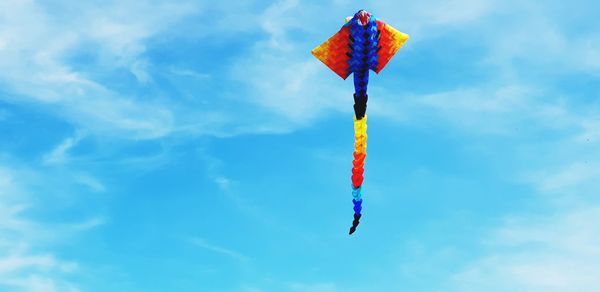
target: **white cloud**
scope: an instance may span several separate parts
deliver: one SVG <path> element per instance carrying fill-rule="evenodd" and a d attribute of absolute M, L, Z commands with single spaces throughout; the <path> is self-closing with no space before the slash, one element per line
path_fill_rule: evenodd
<path fill-rule="evenodd" d="M 33 268 L 45 270 L 56 269 L 63 272 L 71 272 L 76 268 L 76 264 L 74 263 L 57 261 L 53 256 L 49 255 L 31 255 L 21 256 L 12 254 L 8 256 L 0 259 L 0 273 L 7 274 L 16 271 Z"/>
<path fill-rule="evenodd" d="M 552 96 L 548 101 L 544 95 L 553 94 L 542 84 L 518 79 L 522 68 L 513 65 L 515 60 L 529 60 L 541 69 L 559 63 L 575 70 L 588 66 L 586 70 L 593 68 L 594 61 L 575 60 L 581 56 L 587 58 L 594 53 L 588 52 L 597 38 L 592 35 L 571 36 L 560 30 L 565 24 L 551 17 L 546 7 L 492 1 L 458 0 L 448 2 L 430 1 L 417 4 L 401 4 L 389 2 L 379 2 L 373 5 L 373 11 L 380 11 L 383 19 L 414 36 L 409 45 L 399 52 L 418 50 L 420 45 L 429 45 L 419 40 L 444 38 L 455 35 L 458 41 L 472 40 L 473 45 L 484 49 L 484 55 L 464 62 L 486 66 L 487 70 L 498 71 L 498 76 L 492 80 L 483 80 L 438 92 L 412 94 L 410 90 L 404 92 L 402 98 L 370 87 L 381 102 L 372 100 L 370 110 L 379 114 L 385 112 L 396 121 L 417 120 L 423 118 L 413 113 L 428 111 L 440 117 L 453 120 L 460 127 L 466 127 L 479 132 L 504 132 L 518 122 L 528 119 L 533 114 L 549 123 L 561 113 L 554 112 L 558 96 Z M 313 35 L 323 27 L 321 20 L 310 18 L 327 9 L 320 6 L 300 6 L 297 1 L 279 1 L 270 6 L 251 23 L 258 22 L 258 27 L 268 36 L 265 40 L 257 42 L 250 54 L 240 56 L 232 71 L 233 78 L 247 85 L 250 90 L 242 99 L 280 117 L 268 121 L 292 129 L 311 124 L 325 111 L 351 112 L 351 82 L 342 82 L 311 56 L 307 52 L 319 42 L 291 38 L 291 32 L 304 31 Z M 496 25 L 502 18 L 516 15 L 516 20 L 511 19 L 505 27 Z M 489 123 L 480 123 L 490 117 L 494 120 Z M 387 15 L 386 11 L 403 11 Z M 532 12 L 533 17 L 528 17 L 526 12 Z M 460 120 L 466 114 L 469 120 Z M 519 118 L 519 114 L 525 114 L 526 118 Z M 337 3 L 343 7 L 347 3 Z M 517 117 L 516 122 L 510 118 Z"/>
<path fill-rule="evenodd" d="M 454 0 L 450 1 L 439 2 L 439 5 L 432 5 L 432 3 L 419 3 L 418 7 L 422 12 L 424 14 L 423 21 L 427 21 L 433 25 L 456 25 L 469 23 L 469 22 L 478 20 L 491 12 L 495 1 L 475 0 Z"/>
<path fill-rule="evenodd" d="M 450 291 L 593 291 L 600 283 L 597 276 L 600 272 L 600 227 L 596 223 L 600 218 L 600 208 L 598 198 L 600 167 L 598 160 L 597 142 L 587 126 L 598 120 L 597 113 L 566 104 L 560 99 L 544 102 L 535 99 L 525 102 L 526 106 L 516 111 L 523 124 L 534 124 L 536 130 L 554 134 L 528 145 L 523 143 L 507 153 L 514 153 L 514 161 L 528 161 L 526 165 L 519 165 L 507 170 L 512 171 L 515 181 L 529 185 L 536 195 L 536 204 L 542 211 L 507 215 L 503 224 L 487 233 L 483 239 L 484 254 L 469 263 L 454 276 L 448 285 L 455 288 Z M 553 129 L 562 129 L 562 135 L 555 135 Z"/>
<path fill-rule="evenodd" d="M 67 138 L 57 146 L 50 152 L 43 156 L 43 163 L 47 165 L 56 164 L 63 164 L 68 161 L 67 152 L 73 147 L 78 144 L 81 139 L 85 136 L 80 132 L 78 132 L 72 137 Z"/>
<path fill-rule="evenodd" d="M 210 243 L 204 239 L 200 238 L 191 238 L 191 243 L 196 246 L 216 253 L 221 254 L 236 260 L 241 261 L 246 261 L 250 258 L 238 252 L 228 248 L 218 245 Z"/>
<path fill-rule="evenodd" d="M 62 229 L 66 232 L 64 233 L 71 232 L 77 232 L 88 231 L 88 230 L 96 228 L 105 224 L 106 223 L 106 219 L 102 217 L 95 217 L 93 218 L 87 219 L 80 222 L 65 224 L 62 225 Z"/>
<path fill-rule="evenodd" d="M 351 82 L 342 82 L 309 54 L 310 49 L 322 41 L 297 36 L 305 34 L 328 36 L 339 27 L 332 27 L 330 33 L 323 34 L 323 24 L 333 22 L 321 16 L 334 8 L 345 11 L 355 6 L 343 2 L 315 5 L 292 0 L 271 3 L 262 12 L 257 10 L 258 2 L 251 1 L 229 5 L 214 3 L 177 3 L 137 1 L 104 5 L 100 14 L 96 4 L 80 3 L 54 15 L 49 7 L 30 1 L 5 2 L 1 10 L 7 21 L 0 30 L 1 49 L 0 64 L 4 69 L 0 76 L 20 97 L 11 100 L 39 104 L 83 128 L 96 133 L 139 139 L 163 137 L 172 133 L 207 134 L 222 136 L 251 132 L 285 132 L 312 124 L 326 111 L 351 112 Z M 420 50 L 420 40 L 442 38 L 454 35 L 463 40 L 474 37 L 473 43 L 485 49 L 484 59 L 465 60 L 472 63 L 486 62 L 496 70 L 501 70 L 500 79 L 448 90 L 457 94 L 462 91 L 472 97 L 466 104 L 480 99 L 474 92 L 487 90 L 498 91 L 511 86 L 518 77 L 514 70 L 513 60 L 527 60 L 541 66 L 576 68 L 590 72 L 597 71 L 599 60 L 595 47 L 600 38 L 592 33 L 573 36 L 562 30 L 564 23 L 545 14 L 551 8 L 508 2 L 469 0 L 429 1 L 410 4 L 379 1 L 370 5 L 374 13 L 412 36 L 409 46 L 402 50 Z M 147 50 L 148 40 L 161 34 L 182 35 L 181 28 L 202 24 L 211 15 L 220 15 L 211 19 L 212 30 L 194 30 L 185 37 L 203 39 L 217 34 L 228 36 L 247 33 L 267 35 L 250 48 L 240 49 L 234 59 L 230 77 L 244 89 L 229 94 L 244 92 L 243 96 L 219 95 L 220 99 L 233 101 L 237 107 L 211 107 L 191 109 L 172 98 L 157 96 L 131 96 L 94 77 L 126 68 L 141 84 L 153 84 L 152 70 L 155 66 L 144 54 Z M 76 69 L 64 60 L 81 53 L 94 55 L 98 60 L 93 69 Z M 166 72 L 205 81 L 211 76 L 194 68 L 179 69 L 172 67 Z M 507 23 L 501 27 L 496 24 L 505 18 Z M 424 94 L 431 97 L 440 93 L 432 92 Z M 130 11 L 141 17 L 130 18 Z M 199 16 L 190 20 L 191 15 Z"/>
<path fill-rule="evenodd" d="M 588 193 L 581 188 L 589 185 L 592 190 L 597 186 L 597 182 L 596 178 L 600 176 L 600 164 L 596 163 L 596 160 L 589 163 L 583 162 L 574 162 L 568 165 L 558 169 L 540 171 L 528 176 L 528 181 L 538 188 L 540 192 L 545 193 L 566 195 L 565 194 L 575 195 L 580 197 Z"/>
<path fill-rule="evenodd" d="M 262 221 L 262 223 L 270 223 L 270 213 L 256 205 L 252 198 L 239 193 L 235 187 L 236 185 L 236 181 L 223 175 L 222 172 L 223 162 L 220 160 L 210 155 L 203 149 L 199 149 L 197 155 L 203 160 L 207 175 L 217 186 L 221 192 L 219 193 L 227 198 L 236 208 L 247 215 L 252 216 L 254 219 Z"/>
<path fill-rule="evenodd" d="M 136 78 L 140 83 L 148 83 L 152 81 L 152 78 L 148 72 L 148 68 L 149 64 L 148 62 L 143 60 L 138 60 L 140 61 L 135 61 L 131 66 L 130 70 L 131 72 Z"/>
<path fill-rule="evenodd" d="M 232 77 L 236 80 L 246 85 L 250 90 L 249 94 L 239 98 L 251 103 L 255 106 L 267 110 L 267 113 L 275 117 L 268 121 L 285 132 L 300 127 L 309 125 L 326 110 L 350 111 L 352 96 L 351 85 L 347 83 L 343 84 L 340 78 L 325 67 L 309 53 L 310 49 L 321 42 L 308 43 L 292 39 L 290 35 L 293 30 L 309 30 L 318 23 L 319 19 L 310 19 L 311 15 L 315 15 L 318 8 L 300 6 L 298 1 L 279 1 L 269 6 L 262 14 L 257 16 L 258 27 L 269 36 L 266 40 L 257 42 L 249 53 L 241 55 L 231 71 Z M 309 18 L 311 23 L 305 23 Z"/>
<path fill-rule="evenodd" d="M 303 291 L 326 292 L 331 292 L 340 291 L 342 290 L 338 289 L 335 283 L 328 282 L 322 283 L 305 283 L 295 282 L 289 284 L 288 287 L 290 291 Z"/>
<path fill-rule="evenodd" d="M 206 73 L 202 73 L 195 70 L 189 69 L 172 67 L 169 71 L 170 73 L 181 76 L 190 77 L 202 80 L 204 79 L 211 78 L 211 75 Z"/>
<path fill-rule="evenodd" d="M 525 216 L 513 219 L 504 226 L 494 232 L 488 243 L 491 249 L 489 253 L 470 264 L 453 278 L 453 282 L 460 291 L 593 291 L 600 285 L 600 280 L 597 276 L 600 272 L 600 227 L 596 223 L 600 218 L 600 208 L 594 205 L 544 217 Z"/>
<path fill-rule="evenodd" d="M 92 80 L 88 75 L 98 74 L 97 70 L 111 71 L 120 68 L 128 68 L 140 82 L 151 82 L 151 77 L 146 70 L 147 62 L 140 56 L 145 50 L 144 42 L 148 38 L 163 31 L 183 17 L 195 13 L 194 7 L 184 3 L 177 5 L 165 3 L 153 3 L 142 1 L 109 4 L 98 7 L 93 4 L 80 3 L 53 15 L 52 10 L 60 7 L 46 7 L 32 1 L 10 1 L 0 4 L 0 15 L 4 20 L 0 33 L 0 38 L 3 42 L 0 64 L 3 68 L 0 78 L 19 97 L 3 97 L 15 102 L 39 104 L 83 128 L 109 135 L 114 134 L 134 138 L 156 138 L 167 134 L 172 130 L 174 121 L 171 111 L 156 98 L 145 96 L 143 100 L 121 94 L 105 85 Z M 77 71 L 65 61 L 75 52 L 97 54 L 101 65 L 91 71 Z M 131 10 L 141 17 L 130 17 Z"/>
<path fill-rule="evenodd" d="M 219 176 L 214 178 L 215 183 L 216 183 L 221 190 L 226 191 L 230 188 L 231 180 L 223 176 Z"/>
<path fill-rule="evenodd" d="M 559 18 L 555 18 L 544 4 L 536 5 L 526 5 L 520 12 L 506 7 L 504 9 L 507 17 L 511 16 L 511 21 L 507 22 L 502 28 L 490 28 L 490 33 L 487 37 L 488 46 L 490 50 L 488 61 L 494 63 L 500 67 L 513 67 L 515 63 L 525 62 L 543 67 L 548 67 L 549 72 L 581 71 L 597 74 L 600 63 L 600 53 L 590 48 L 600 43 L 600 33 L 589 33 L 569 34 L 565 31 L 568 26 Z M 496 37 L 502 31 L 510 31 L 509 37 L 505 38 Z"/>
<path fill-rule="evenodd" d="M 302 61 L 298 60 L 291 60 L 279 52 L 265 52 L 248 58 L 248 61 L 240 63 L 234 74 L 242 81 L 252 88 L 253 94 L 249 99 L 255 104 L 277 115 L 281 119 L 288 122 L 292 122 L 292 127 L 303 126 L 310 124 L 327 109 L 346 111 L 351 111 L 352 97 L 351 90 L 343 90 L 334 86 L 333 82 L 337 76 L 330 72 L 320 64 L 314 62 L 308 58 Z M 250 61 L 255 63 L 257 59 L 261 64 L 257 66 L 249 66 Z M 253 95 L 259 91 L 261 95 Z M 329 79 L 326 74 L 330 74 Z"/>
<path fill-rule="evenodd" d="M 102 192 L 106 191 L 106 186 L 101 182 L 97 179 L 92 176 L 83 173 L 76 176 L 76 181 L 83 185 L 89 187 L 92 191 L 97 192 Z"/>
<path fill-rule="evenodd" d="M 3 286 L 7 287 L 11 289 L 10 291 L 15 291 L 14 289 L 18 289 L 17 291 L 40 292 L 76 292 L 80 291 L 77 287 L 72 285 L 68 283 L 58 282 L 54 279 L 49 277 L 45 277 L 37 275 L 32 275 L 25 278 L 14 278 L 7 280 L 0 280 L 0 287 Z"/>
<path fill-rule="evenodd" d="M 268 7 L 259 18 L 260 27 L 269 34 L 269 40 L 266 44 L 269 48 L 279 50 L 290 51 L 293 47 L 288 38 L 287 34 L 290 29 L 301 27 L 302 23 L 298 17 L 289 17 L 295 12 L 300 9 L 298 0 L 280 0 L 282 1 L 277 1 Z"/>
<path fill-rule="evenodd" d="M 412 47 L 425 40 L 429 40 L 445 36 L 449 34 L 455 35 L 464 29 L 474 30 L 474 23 L 480 23 L 487 17 L 497 9 L 497 1 L 467 0 L 437 1 L 422 1 L 410 3 L 387 1 L 378 1 L 371 4 L 373 8 L 373 13 L 394 27 L 409 34 L 411 38 L 406 49 Z"/>
<path fill-rule="evenodd" d="M 450 125 L 455 129 L 475 134 L 491 134 L 514 135 L 516 128 L 530 125 L 527 123 L 540 124 L 550 121 L 557 123 L 560 117 L 563 127 L 566 122 L 562 111 L 552 111 L 556 106 L 537 89 L 532 88 L 522 85 L 508 83 L 504 85 L 477 87 L 470 87 L 428 94 L 413 95 L 407 94 L 395 95 L 386 90 L 377 89 L 376 93 L 378 98 L 371 102 L 369 110 L 373 116 L 383 117 L 395 122 L 416 124 L 421 126 L 442 125 Z M 542 97 L 547 100 L 541 101 Z"/>
<path fill-rule="evenodd" d="M 79 265 L 78 261 L 59 258 L 50 247 L 78 233 L 89 230 L 103 224 L 105 220 L 98 216 L 81 222 L 57 223 L 53 224 L 41 222 L 28 218 L 26 214 L 34 212 L 40 208 L 37 204 L 37 196 L 31 193 L 31 184 L 38 184 L 34 181 L 39 175 L 34 171 L 13 166 L 7 167 L 5 162 L 0 162 L 0 289 L 6 289 L 22 291 L 78 291 L 77 284 L 72 282 L 73 276 L 79 272 Z M 46 184 L 47 189 L 53 187 Z M 50 175 L 46 173 L 44 177 Z"/>
<path fill-rule="evenodd" d="M 580 119 L 578 121 L 583 129 L 582 133 L 578 137 L 578 142 L 590 142 L 594 143 L 600 141 L 600 114 L 597 119 L 592 119 L 588 118 Z"/>
<path fill-rule="evenodd" d="M 428 107 L 435 108 L 439 111 L 460 113 L 469 112 L 478 112 L 486 114 L 495 113 L 504 113 L 514 111 L 522 111 L 525 107 L 529 106 L 531 90 L 526 88 L 512 85 L 500 87 L 491 90 L 482 90 L 470 88 L 468 89 L 459 89 L 455 91 L 431 94 L 418 97 L 417 102 L 422 104 Z"/>

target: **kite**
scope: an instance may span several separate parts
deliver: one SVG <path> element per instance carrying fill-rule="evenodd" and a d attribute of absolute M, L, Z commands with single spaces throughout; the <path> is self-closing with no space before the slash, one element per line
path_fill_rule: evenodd
<path fill-rule="evenodd" d="M 354 233 L 361 217 L 362 203 L 362 188 L 367 142 L 367 119 L 366 110 L 368 97 L 367 92 L 367 87 L 369 76 L 369 70 L 379 73 L 387 64 L 392 57 L 408 39 L 408 35 L 400 32 L 364 10 L 360 10 L 352 17 L 346 18 L 346 22 L 338 32 L 322 44 L 312 50 L 311 53 L 344 80 L 353 72 L 355 90 L 354 97 L 354 122 L 355 138 L 352 173 L 352 189 L 354 217 L 349 233 L 350 235 Z"/>

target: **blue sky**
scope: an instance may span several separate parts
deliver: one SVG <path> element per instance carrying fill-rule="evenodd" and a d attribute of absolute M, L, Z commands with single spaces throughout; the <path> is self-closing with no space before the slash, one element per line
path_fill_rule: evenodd
<path fill-rule="evenodd" d="M 55 1 L 9 0 L 0 4 L 0 291 L 574 291 L 594 291 L 600 284 L 600 193 L 600 36 L 597 17 L 598 4 L 592 1 L 401 1 L 365 1 L 361 5 L 348 1 L 178 1 Z M 350 174 L 353 145 L 352 81 L 343 81 L 310 55 L 310 50 L 337 31 L 346 17 L 363 8 L 412 37 L 381 73 L 371 78 L 369 90 L 369 144 L 364 187 L 364 214 L 357 232 L 350 238 L 347 233 L 352 217 Z"/>

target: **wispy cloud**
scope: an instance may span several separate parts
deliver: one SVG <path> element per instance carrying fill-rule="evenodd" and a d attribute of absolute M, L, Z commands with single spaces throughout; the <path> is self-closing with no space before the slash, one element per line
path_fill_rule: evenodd
<path fill-rule="evenodd" d="M 328 282 L 322 283 L 304 283 L 296 282 L 294 283 L 290 283 L 288 287 L 291 291 L 304 291 L 327 292 L 331 292 L 340 291 L 342 290 L 338 289 L 335 283 Z"/>
<path fill-rule="evenodd" d="M 441 3 L 434 1 L 406 5 L 389 2 L 379 2 L 373 5 L 376 10 L 384 12 L 385 19 L 414 36 L 400 54 L 410 53 L 430 44 L 422 40 L 434 41 L 454 34 L 457 42 L 469 40 L 475 46 L 483 50 L 483 55 L 474 59 L 465 59 L 465 63 L 486 67 L 491 72 L 499 72 L 493 78 L 477 80 L 459 84 L 441 91 L 434 86 L 425 93 L 411 88 L 401 88 L 402 96 L 372 88 L 379 101 L 374 101 L 370 109 L 388 112 L 396 121 L 416 120 L 420 122 L 423 117 L 414 114 L 426 111 L 443 118 L 450 118 L 476 131 L 499 132 L 514 126 L 515 120 L 507 117 L 506 112 L 516 115 L 527 111 L 531 114 L 547 114 L 549 109 L 561 94 L 554 94 L 539 83 L 519 76 L 531 68 L 514 62 L 519 59 L 531 61 L 539 68 L 549 68 L 557 65 L 589 72 L 595 62 L 588 51 L 599 35 L 591 33 L 572 36 L 561 29 L 562 23 L 551 17 L 550 8 L 493 1 L 459 0 Z M 317 44 L 292 37 L 292 32 L 300 30 L 315 35 L 316 26 L 323 27 L 319 20 L 310 23 L 298 22 L 306 17 L 303 13 L 318 14 L 321 8 L 300 6 L 296 1 L 281 1 L 270 6 L 258 20 L 259 26 L 268 36 L 265 41 L 257 42 L 249 54 L 241 55 L 232 70 L 233 78 L 249 86 L 250 97 L 244 97 L 256 106 L 267 110 L 267 114 L 279 117 L 270 120 L 289 130 L 312 124 L 323 112 L 338 111 L 344 112 L 349 111 L 348 98 L 351 86 L 337 79 L 310 56 L 306 52 Z M 519 21 L 510 21 L 510 29 L 491 25 L 516 13 Z M 494 118 L 493 124 L 476 122 L 489 117 L 490 112 Z M 509 39 L 496 37 L 504 32 L 514 30 Z M 400 11 L 404 12 L 385 15 L 385 11 Z M 517 13 L 515 5 L 523 9 Z M 467 111 L 466 119 L 459 119 Z M 522 46 L 524 40 L 531 44 Z M 553 95 L 548 101 L 547 95 Z"/>
<path fill-rule="evenodd" d="M 218 245 L 210 243 L 204 239 L 200 238 L 193 238 L 190 242 L 194 245 L 201 248 L 226 256 L 239 261 L 248 261 L 249 259 L 248 257 L 238 252 L 228 248 Z"/>
<path fill-rule="evenodd" d="M 467 266 L 464 270 L 454 276 L 453 280 L 458 286 L 460 291 L 591 291 L 600 284 L 597 276 L 600 271 L 600 229 L 596 223 L 600 218 L 600 208 L 591 206 L 562 213 L 539 217 L 526 216 L 512 219 L 509 223 L 494 232 L 492 239 L 488 240 L 491 252 Z"/>
<path fill-rule="evenodd" d="M 15 167 L 6 167 L 6 162 L 0 162 L 0 288 L 28 291 L 78 291 L 77 285 L 70 279 L 79 271 L 79 263 L 75 260 L 62 259 L 55 254 L 49 246 L 57 243 L 80 232 L 87 231 L 103 224 L 105 220 L 99 216 L 80 222 L 54 223 L 46 223 L 31 219 L 26 215 L 36 211 L 39 207 L 36 202 L 39 198 L 31 192 L 30 179 L 36 179 L 37 175 L 29 174 L 33 171 Z"/>
<path fill-rule="evenodd" d="M 304 283 L 297 282 L 293 283 L 290 283 L 288 287 L 292 291 L 304 291 L 327 292 L 331 292 L 340 291 L 342 290 L 338 289 L 335 283 L 325 282 L 327 283 Z"/>
<path fill-rule="evenodd" d="M 44 250 L 43 246 L 39 240 L 33 236 L 40 228 L 36 223 L 22 218 L 22 212 L 26 208 L 14 206 L 7 208 L 7 202 L 0 199 L 0 204 L 5 205 L 0 208 L 2 223 L 0 227 L 0 245 L 2 252 L 0 252 L 0 287 L 11 289 L 20 289 L 28 291 L 74 291 L 73 285 L 65 276 L 76 271 L 78 264 L 73 261 L 58 259 L 51 253 Z"/>
<path fill-rule="evenodd" d="M 217 186 L 221 192 L 221 194 L 227 198 L 234 206 L 242 212 L 253 217 L 254 218 L 263 222 L 267 222 L 271 216 L 266 211 L 261 209 L 257 206 L 248 198 L 239 194 L 237 189 L 234 187 L 236 183 L 233 179 L 229 178 L 223 174 L 224 165 L 222 161 L 206 152 L 207 151 L 203 149 L 198 150 L 198 155 L 205 163 L 205 168 L 209 177 Z"/>
<path fill-rule="evenodd" d="M 581 197 L 590 193 L 582 188 L 588 186 L 588 190 L 592 190 L 598 186 L 596 178 L 600 175 L 600 165 L 594 160 L 588 162 L 584 161 L 574 162 L 568 165 L 558 169 L 554 169 L 544 170 L 531 174 L 527 177 L 528 181 L 537 187 L 541 193 L 550 194 L 556 194 L 563 195 L 567 194 Z"/>
<path fill-rule="evenodd" d="M 69 150 L 79 143 L 84 136 L 80 131 L 72 137 L 67 138 L 57 146 L 50 152 L 43 156 L 43 163 L 47 165 L 56 164 L 62 164 L 68 161 L 68 157 L 67 154 Z"/>
<path fill-rule="evenodd" d="M 307 25 L 305 21 L 310 15 L 317 14 L 315 6 L 308 9 L 300 5 L 298 1 L 278 1 L 269 6 L 262 14 L 257 17 L 258 28 L 267 35 L 267 40 L 256 42 L 248 53 L 240 55 L 237 62 L 230 71 L 233 79 L 247 86 L 250 90 L 250 95 L 242 97 L 254 106 L 265 111 L 272 117 L 269 121 L 275 129 L 285 132 L 312 124 L 320 114 L 327 110 L 342 111 L 349 111 L 345 105 L 349 91 L 340 89 L 341 80 L 325 68 L 309 54 L 310 49 L 318 44 L 298 40 L 293 38 L 291 32 L 299 30 L 304 31 L 310 31 L 318 20 L 314 23 Z"/>
<path fill-rule="evenodd" d="M 94 177 L 86 174 L 81 173 L 77 175 L 75 175 L 75 177 L 76 181 L 83 185 L 89 187 L 92 191 L 97 192 L 102 192 L 106 191 L 106 186 L 100 181 Z"/>
<path fill-rule="evenodd" d="M 3 46 L 0 64 L 6 69 L 0 76 L 19 97 L 11 97 L 14 101 L 39 103 L 52 112 L 93 133 L 140 139 L 163 137 L 174 132 L 201 135 L 205 134 L 223 136 L 252 132 L 282 133 L 310 125 L 328 111 L 349 112 L 350 85 L 339 80 L 309 54 L 310 49 L 319 43 L 312 38 L 297 37 L 304 34 L 327 37 L 337 29 L 325 34 L 322 25 L 333 21 L 313 17 L 334 9 L 353 11 L 353 4 L 340 2 L 315 5 L 286 0 L 273 3 L 252 14 L 255 3 L 236 4 L 230 7 L 214 3 L 201 5 L 191 2 L 175 4 L 139 1 L 103 7 L 101 16 L 94 14 L 97 7 L 93 4 L 79 4 L 58 14 L 77 11 L 77 17 L 56 17 L 44 7 L 34 2 L 18 2 L 2 7 L 8 23 L 0 33 Z M 492 1 L 457 0 L 448 2 L 428 1 L 411 4 L 387 2 L 374 3 L 370 6 L 387 20 L 413 35 L 411 42 L 400 54 L 406 54 L 427 45 L 422 40 L 440 39 L 452 34 L 459 40 L 477 36 L 477 46 L 484 50 L 484 56 L 467 62 L 488 64 L 491 70 L 499 69 L 501 79 L 488 80 L 460 88 L 452 88 L 447 92 L 471 94 L 476 91 L 499 91 L 503 87 L 512 87 L 520 71 L 512 60 L 527 59 L 545 68 L 558 65 L 593 72 L 597 65 L 595 49 L 599 36 L 591 32 L 572 35 L 561 29 L 561 18 L 552 18 L 551 7 Z M 124 80 L 108 80 L 104 77 L 126 70 L 144 87 L 153 86 L 156 72 L 161 70 L 185 78 L 191 77 L 204 83 L 212 73 L 193 67 L 180 68 L 175 65 L 161 66 L 145 54 L 151 47 L 153 38 L 163 35 L 181 36 L 177 29 L 183 24 L 196 25 L 198 21 L 188 17 L 196 14 L 206 18 L 209 14 L 218 15 L 210 31 L 193 33 L 185 37 L 203 40 L 215 32 L 226 38 L 234 34 L 258 34 L 264 36 L 231 54 L 231 66 L 220 79 L 232 85 L 212 99 L 210 105 L 191 107 L 166 93 L 149 96 L 123 90 L 118 84 Z M 87 67 L 72 61 L 81 55 L 92 60 Z M 127 18 L 125 11 L 136 11 L 144 17 Z M 500 19 L 511 19 L 505 26 L 492 25 Z M 496 37 L 506 31 L 511 31 L 509 39 Z M 444 93 L 438 90 L 430 89 L 428 96 Z M 410 96 L 418 95 L 407 88 L 403 90 Z M 227 106 L 227 101 L 240 105 L 234 108 Z M 524 10 L 515 15 L 515 6 Z M 391 14 L 386 11 L 403 11 Z M 133 88 L 139 84 L 128 83 Z M 15 62 L 22 59 L 28 62 Z"/>
<path fill-rule="evenodd" d="M 403 3 L 388 1 L 379 1 L 371 4 L 374 11 L 378 11 L 378 15 L 384 15 L 386 21 L 396 24 L 394 26 L 408 32 L 411 36 L 411 43 L 416 43 L 426 40 L 442 36 L 449 32 L 459 29 L 467 27 L 473 28 L 472 24 L 479 22 L 491 13 L 496 9 L 497 1 L 465 0 L 439 1 L 422 1 L 410 3 Z"/>
<path fill-rule="evenodd" d="M 184 3 L 177 5 L 162 3 L 132 2 L 103 6 L 101 14 L 97 14 L 94 4 L 80 4 L 59 12 L 32 1 L 10 1 L 0 5 L 0 14 L 5 20 L 0 36 L 3 42 L 0 64 L 4 69 L 0 74 L 0 78 L 18 97 L 3 96 L 15 102 L 37 103 L 83 128 L 108 135 L 116 134 L 138 138 L 150 138 L 163 136 L 171 131 L 173 121 L 172 112 L 155 98 L 145 96 L 143 103 L 137 98 L 125 95 L 89 77 L 127 67 L 140 82 L 150 82 L 151 75 L 145 70 L 147 63 L 141 56 L 145 50 L 145 40 L 162 31 L 180 18 L 195 13 L 194 7 Z M 75 54 L 90 54 L 97 57 L 100 65 L 91 71 L 76 70 L 67 60 Z M 129 18 L 127 11 L 135 11 L 144 17 Z M 63 15 L 73 11 L 72 17 Z"/>
<path fill-rule="evenodd" d="M 598 69 L 600 60 L 598 52 L 591 49 L 600 42 L 600 35 L 597 31 L 582 29 L 578 31 L 568 31 L 568 20 L 557 17 L 562 14 L 563 9 L 570 7 L 581 15 L 585 15 L 585 3 L 568 6 L 564 4 L 552 5 L 547 5 L 536 3 L 515 3 L 505 2 L 496 6 L 499 16 L 509 19 L 502 27 L 493 28 L 489 27 L 488 30 L 510 31 L 510 38 L 497 38 L 493 32 L 483 36 L 487 43 L 490 53 L 487 60 L 494 63 L 500 67 L 516 69 L 515 60 L 525 60 L 529 64 L 546 67 L 551 72 L 555 70 L 568 70 L 585 72 L 594 74 Z M 521 9 L 516 10 L 514 4 Z"/>
<path fill-rule="evenodd" d="M 177 75 L 186 77 L 190 77 L 202 80 L 205 79 L 209 78 L 212 76 L 210 74 L 198 72 L 198 71 L 190 69 L 172 67 L 169 71 L 171 73 Z"/>
<path fill-rule="evenodd" d="M 563 103 L 554 104 L 550 114 L 535 124 L 537 131 L 550 131 L 557 128 L 563 129 L 564 135 L 543 139 L 534 143 L 533 150 L 527 152 L 530 163 L 513 169 L 517 180 L 530 186 L 533 190 L 541 210 L 506 215 L 504 223 L 490 231 L 482 240 L 484 253 L 468 264 L 458 273 L 453 276 L 451 286 L 460 291 L 589 291 L 600 284 L 596 276 L 600 271 L 600 229 L 596 223 L 600 217 L 600 208 L 597 197 L 600 184 L 597 178 L 599 174 L 597 141 L 590 139 L 584 126 L 598 119 L 596 114 L 583 111 L 574 106 Z M 521 112 L 521 116 L 540 116 L 532 110 L 536 107 L 530 107 L 529 111 Z M 548 105 L 538 102 L 542 113 Z M 517 149 L 515 157 L 525 157 Z M 582 135 L 586 135 L 587 139 L 582 139 Z"/>
<path fill-rule="evenodd" d="M 378 101 L 374 101 L 370 109 L 372 113 L 395 122 L 429 125 L 440 122 L 449 123 L 456 129 L 465 130 L 472 133 L 501 134 L 513 132 L 515 127 L 522 124 L 524 120 L 533 121 L 545 114 L 544 110 L 550 106 L 541 104 L 537 101 L 540 93 L 533 89 L 525 86 L 513 84 L 508 84 L 503 86 L 477 86 L 427 94 L 398 96 L 382 91 Z M 537 111 L 533 112 L 530 110 L 537 107 Z"/>

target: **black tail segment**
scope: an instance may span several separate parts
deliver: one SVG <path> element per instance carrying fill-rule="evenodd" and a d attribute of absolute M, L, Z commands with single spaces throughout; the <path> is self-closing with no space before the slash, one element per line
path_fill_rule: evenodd
<path fill-rule="evenodd" d="M 359 221 L 362 215 L 360 214 L 356 214 L 355 212 L 354 217 L 354 219 L 352 223 L 352 225 L 349 231 L 349 235 L 351 235 L 355 232 L 357 227 L 360 223 Z"/>
<path fill-rule="evenodd" d="M 354 94 L 354 102 L 355 100 L 354 108 L 356 119 L 359 120 L 363 118 L 365 116 L 366 112 L 368 97 L 368 95 L 359 93 L 360 94 Z"/>

